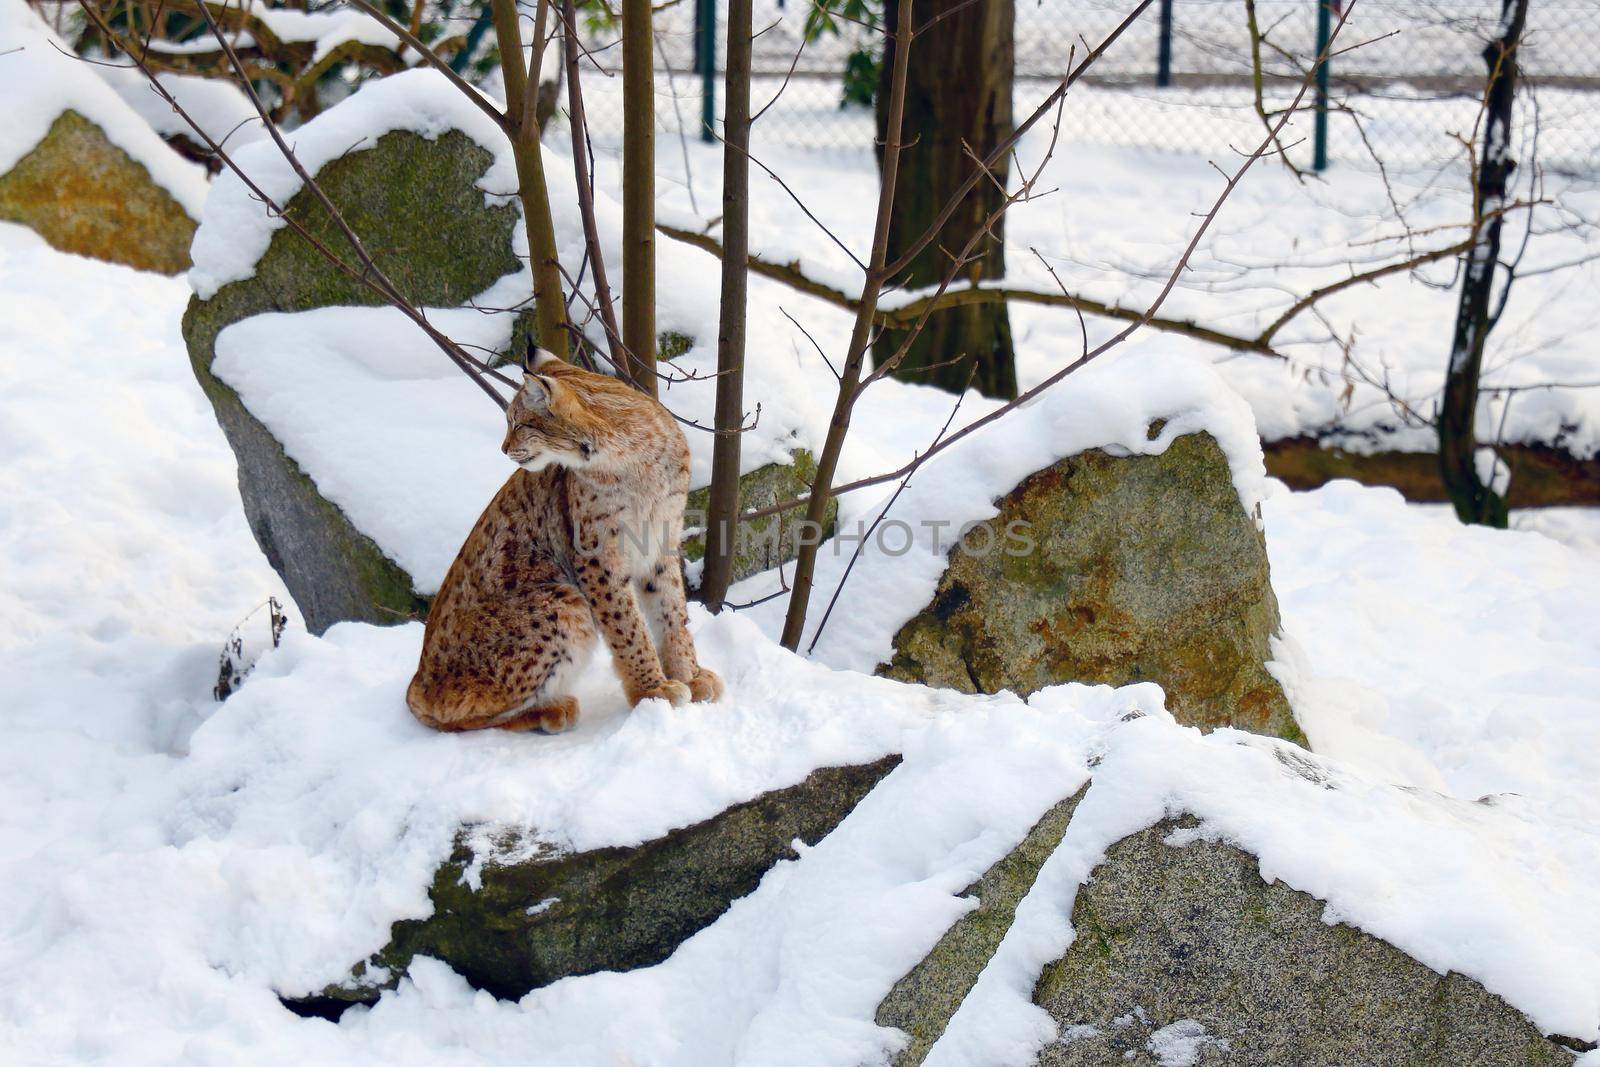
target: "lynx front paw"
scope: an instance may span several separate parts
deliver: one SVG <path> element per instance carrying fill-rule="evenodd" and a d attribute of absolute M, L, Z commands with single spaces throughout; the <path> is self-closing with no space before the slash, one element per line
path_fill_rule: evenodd
<path fill-rule="evenodd" d="M 680 706 L 689 702 L 691 698 L 690 687 L 681 682 L 673 680 L 665 680 L 654 688 L 630 693 L 630 703 L 635 706 L 647 699 L 662 699 L 675 706 Z"/>
<path fill-rule="evenodd" d="M 719 700 L 725 692 L 725 685 L 716 673 L 701 667 L 687 685 L 695 702 L 713 702 Z"/>

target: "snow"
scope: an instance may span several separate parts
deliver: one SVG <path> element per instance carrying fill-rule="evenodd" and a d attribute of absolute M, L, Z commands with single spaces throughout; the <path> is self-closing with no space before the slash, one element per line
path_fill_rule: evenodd
<path fill-rule="evenodd" d="M 1600 769 L 1592 754 L 1600 743 L 1600 668 L 1591 652 L 1599 647 L 1600 557 L 1584 557 L 1536 532 L 1489 532 L 1459 525 L 1446 509 L 1407 507 L 1393 490 L 1367 490 L 1339 481 L 1316 493 L 1314 509 L 1299 495 L 1284 493 L 1268 501 L 1268 551 L 1287 627 L 1321 677 L 1290 691 L 1297 713 L 1315 751 L 1372 766 L 1419 787 L 1471 798 L 1502 793 L 1541 798 L 1562 815 L 1600 826 L 1600 802 L 1592 790 Z"/>
<path fill-rule="evenodd" d="M 205 133 L 231 154 L 241 146 L 268 136 L 253 105 L 236 85 L 226 80 L 166 72 L 157 73 L 158 81 Z M 153 89 L 144 73 L 134 66 L 101 65 L 94 69 L 162 138 L 182 137 L 198 145 L 203 143 L 187 121 Z"/>
<path fill-rule="evenodd" d="M 1156 1058 L 1161 1067 L 1192 1067 L 1199 1062 L 1203 1052 L 1208 1046 L 1224 1053 L 1230 1049 L 1228 1040 L 1210 1037 L 1201 1023 L 1191 1019 L 1184 1019 L 1163 1027 L 1153 1033 L 1146 1047 Z"/>
<path fill-rule="evenodd" d="M 1536 533 L 1469 530 L 1385 492 L 1340 483 L 1307 495 L 1257 483 L 1287 634 L 1281 669 L 1319 755 L 1236 731 L 1202 734 L 1171 722 L 1156 686 L 1054 688 L 1026 701 L 931 691 L 832 668 L 779 650 L 746 614 L 694 618 L 701 655 L 729 681 L 730 696 L 715 706 L 625 708 L 603 662 L 581 680 L 586 717 L 573 735 L 436 735 L 412 722 L 401 702 L 422 629 L 342 624 L 318 639 L 295 627 L 225 705 L 210 700 L 218 647 L 232 625 L 281 587 L 249 540 L 232 484 L 232 463 L 176 339 L 182 283 L 57 253 L 20 227 L 0 226 L 0 490 L 9 504 L 0 525 L 0 686 L 9 696 L 0 714 L 0 1040 L 9 1062 L 489 1063 L 538 1048 L 541 1063 L 856 1064 L 884 1057 L 900 1039 L 871 1020 L 886 991 L 971 904 L 957 895 L 1020 840 L 1046 809 L 1090 783 L 1065 839 L 930 1064 L 1022 1064 L 1056 1032 L 1028 1001 L 1039 968 L 1069 943 L 1072 894 L 1108 845 L 1182 810 L 1201 820 L 1170 843 L 1221 837 L 1259 855 L 1262 873 L 1327 900 L 1327 916 L 1385 937 L 1431 966 L 1473 975 L 1551 1032 L 1600 1037 L 1600 922 L 1591 905 L 1600 876 L 1600 819 L 1585 786 L 1600 777 L 1595 708 L 1600 564 Z M 892 751 L 904 761 L 829 837 L 772 870 L 757 889 L 657 967 L 563 980 L 511 1004 L 473 991 L 443 964 L 421 958 L 396 990 L 334 1024 L 289 1015 L 275 996 L 313 991 L 383 944 L 391 921 L 425 915 L 430 878 L 460 824 L 529 826 L 552 848 L 634 844 L 830 763 L 867 761 Z M 1172 1023 L 1150 1050 L 1177 1061 L 1200 1037 Z M 1167 385 L 1175 396 L 1206 397 L 1212 379 L 1198 368 Z M 114 359 L 83 361 L 113 330 L 125 340 Z M 1131 404 L 1104 417 L 1133 427 L 1148 414 Z M 1029 433 L 1072 410 L 1038 406 Z"/>
<path fill-rule="evenodd" d="M 700 654 L 730 685 L 716 706 L 626 708 L 602 655 L 579 681 L 585 719 L 563 736 L 431 734 L 405 713 L 402 695 L 420 647 L 421 627 L 342 624 L 315 638 L 296 625 L 225 704 L 211 699 L 222 642 L 269 597 L 288 599 L 245 528 L 230 456 L 177 337 L 185 284 L 51 251 L 28 230 L 0 224 L 0 730 L 0 1050 L 7 1062 L 500 1064 L 512 1056 L 568 1065 L 859 1064 L 883 1059 L 902 1039 L 872 1022 L 882 996 L 972 904 L 958 895 L 1062 799 L 1089 785 L 1065 838 L 929 1064 L 1023 1064 L 1058 1033 L 1030 1000 L 1040 968 L 1069 946 L 1074 892 L 1112 843 L 1180 811 L 1200 820 L 1168 841 L 1227 840 L 1257 855 L 1262 873 L 1327 901 L 1326 917 L 1382 936 L 1433 968 L 1470 974 L 1553 1033 L 1600 1038 L 1600 798 L 1600 539 L 1591 511 L 1518 515 L 1518 532 L 1462 528 L 1444 511 L 1343 482 L 1300 495 L 1264 478 L 1258 439 L 1338 426 L 1371 447 L 1420 445 L 1366 390 L 1345 406 L 1336 350 L 1296 339 L 1290 364 L 1217 354 L 1174 336 L 1145 335 L 920 470 L 890 512 L 921 538 L 909 553 L 869 544 L 814 658 L 791 656 L 772 641 L 783 604 L 693 622 Z M 960 696 L 867 677 L 901 622 L 925 603 L 944 563 L 931 538 L 994 514 L 993 499 L 1030 471 L 1086 447 L 1148 454 L 1199 428 L 1221 440 L 1243 505 L 1263 522 L 1285 627 L 1273 663 L 1317 754 L 1232 730 L 1203 735 L 1171 721 L 1158 686 L 1056 687 L 1030 698 Z M 634 845 L 827 766 L 891 754 L 904 761 L 832 834 L 770 871 L 759 887 L 659 966 L 562 980 L 511 1004 L 474 991 L 442 962 L 420 958 L 395 990 L 334 1024 L 290 1015 L 276 997 L 314 992 L 386 942 L 391 922 L 428 914 L 427 887 L 459 828 L 529 827 L 538 848 Z M 340 308 L 251 318 L 222 332 L 215 366 L 332 499 L 430 591 L 503 475 L 501 416 L 392 310 Z M 1072 285 L 1128 304 L 1149 288 L 1119 268 L 1159 270 L 1214 177 L 1197 158 L 1165 161 L 1171 203 L 1154 204 L 1147 156 L 1076 146 L 1045 180 L 1064 188 L 1007 224 L 1016 249 L 1036 242 Z M 1219 223 L 1218 239 L 1169 311 L 1251 328 L 1282 303 L 1277 283 L 1336 273 L 1326 254 L 1364 236 L 1379 190 L 1357 178 L 1306 192 L 1265 170 Z M 841 352 L 849 315 L 753 277 L 748 385 L 762 422 L 745 440 L 745 470 L 817 441 L 832 400 L 832 378 L 778 309 L 796 315 L 830 354 Z M 464 130 L 496 155 L 483 194 L 497 204 L 516 183 L 502 139 L 485 117 L 428 71 L 375 81 L 293 134 L 311 169 L 390 130 Z M 1581 370 L 1596 323 L 1590 269 L 1526 278 L 1492 352 L 1497 381 L 1550 381 Z M 717 272 L 711 256 L 662 240 L 660 325 L 697 338 L 665 399 L 681 416 L 709 421 Z M 1444 295 L 1398 280 L 1341 298 L 1339 316 L 1362 311 L 1363 340 L 1421 391 L 1442 372 Z M 842 480 L 894 468 L 925 447 L 955 399 L 889 381 L 866 393 L 841 468 Z M 206 206 L 189 283 L 203 295 L 250 273 L 278 223 L 225 175 Z M 775 160 L 841 234 L 861 236 L 872 205 L 868 156 Z M 1507 437 L 1595 447 L 1594 389 L 1516 393 Z M 759 199 L 756 248 L 849 286 L 854 270 L 774 196 Z M 1081 344 L 1074 316 L 1013 308 L 1025 386 L 1073 359 Z M 509 318 L 465 308 L 429 312 L 457 340 L 496 347 Z M 116 96 L 68 79 L 76 65 L 26 100 L 83 99 L 121 115 L 118 136 L 143 137 Z M 564 262 L 579 256 L 569 166 L 547 148 Z M 299 188 L 290 169 L 259 143 L 239 156 L 280 203 Z M 1184 1019 L 1153 1036 L 1150 1054 L 1177 1064 L 1213 1039 Z M 604 158 L 597 210 L 616 274 L 618 215 Z M 1291 266 L 1262 284 L 1229 282 L 1228 263 L 1286 258 Z M 843 528 L 875 518 L 894 486 L 845 497 Z M 502 307 L 527 294 L 526 271 L 499 278 L 478 302 Z M 817 589 L 829 592 L 845 560 L 823 552 Z M 693 173 L 708 206 L 716 169 L 702 153 Z M 952 426 L 983 416 L 995 402 L 969 395 Z M 0 57 L 0 91 L 19 56 L 43 63 L 35 47 Z M 0 158 L 32 129 L 26 122 L 0 130 Z M 702 482 L 710 437 L 687 429 Z M 1018 278 L 1051 282 L 1014 251 Z M 683 189 L 668 192 L 664 212 L 689 212 Z M 772 587 L 767 575 L 744 584 L 734 600 Z"/>
<path fill-rule="evenodd" d="M 0 0 L 0 99 L 7 102 L 7 121 L 0 125 L 0 175 L 8 172 L 43 140 L 53 122 L 65 111 L 72 110 L 97 125 L 109 140 L 149 171 L 153 180 L 177 201 L 190 216 L 199 218 L 207 189 L 204 170 L 174 153 L 142 117 L 96 74 L 97 68 L 77 58 L 22 0 Z"/>
<path fill-rule="evenodd" d="M 0 223 L 0 471 L 0 674 L 6 718 L 30 728 L 68 720 L 87 732 L 86 749 L 181 751 L 216 680 L 222 637 L 269 595 L 289 603 L 282 585 L 254 546 L 240 509 L 233 463 L 205 397 L 198 393 L 177 331 L 184 295 L 181 282 L 52 251 L 30 229 Z M 46 796 L 73 789 L 71 771 L 48 769 Z M 14 824 L 0 838 L 16 841 Z"/>

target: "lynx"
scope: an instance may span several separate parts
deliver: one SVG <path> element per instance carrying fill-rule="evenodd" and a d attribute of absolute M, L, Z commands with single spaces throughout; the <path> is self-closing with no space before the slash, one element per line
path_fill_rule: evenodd
<path fill-rule="evenodd" d="M 678 551 L 689 476 L 688 448 L 682 432 L 662 405 L 615 379 L 571 366 L 541 350 L 507 410 L 508 430 L 501 450 L 519 466 L 483 512 L 450 568 L 428 615 L 420 664 L 407 692 L 407 704 L 420 722 L 442 731 L 492 728 L 557 732 L 574 727 L 580 710 L 571 690 L 600 637 L 605 639 L 630 705 L 658 697 L 675 704 L 718 699 L 724 687 L 716 674 L 699 666 L 690 634 Z"/>

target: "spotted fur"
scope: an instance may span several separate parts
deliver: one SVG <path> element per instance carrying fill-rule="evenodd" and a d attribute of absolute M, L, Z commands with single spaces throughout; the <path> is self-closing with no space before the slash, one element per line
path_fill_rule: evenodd
<path fill-rule="evenodd" d="M 688 448 L 682 432 L 661 405 L 614 378 L 579 370 L 542 351 L 508 409 L 504 452 L 519 466 L 486 508 L 450 568 L 428 615 L 421 660 L 407 693 L 408 707 L 427 726 L 449 731 L 489 728 L 559 731 L 575 725 L 580 708 L 570 689 L 600 638 L 606 642 L 629 703 L 661 697 L 675 704 L 718 699 L 723 691 L 718 675 L 699 666 L 689 632 L 678 547 L 689 476 Z"/>

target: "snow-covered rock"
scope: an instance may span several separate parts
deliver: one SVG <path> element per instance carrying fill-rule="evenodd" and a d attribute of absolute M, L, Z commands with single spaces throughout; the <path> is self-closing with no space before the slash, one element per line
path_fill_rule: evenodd
<path fill-rule="evenodd" d="M 565 977 L 649 966 L 665 961 L 684 941 L 719 918 L 738 899 L 753 891 L 776 862 L 796 858 L 795 847 L 813 846 L 830 832 L 900 760 L 892 754 L 865 765 L 817 769 L 797 784 L 772 790 L 637 846 L 570 851 L 542 842 L 530 828 L 471 827 L 463 831 L 450 858 L 437 871 L 428 894 L 434 910 L 429 917 L 395 923 L 389 944 L 356 967 L 351 979 L 325 991 L 323 998 L 375 1001 L 381 988 L 393 988 L 417 956 L 444 961 L 476 988 L 510 1000 Z"/>
<path fill-rule="evenodd" d="M 1014 691 L 1026 695 L 1066 680 L 1117 685 L 1149 680 L 1161 684 L 1175 718 L 1207 728 L 1230 726 L 1304 740 L 1279 683 L 1266 669 L 1280 624 L 1263 534 L 1232 484 L 1228 457 L 1209 434 L 1176 435 L 1157 455 L 1116 456 L 1095 448 L 1030 474 L 998 502 L 998 515 L 969 529 L 950 549 L 949 563 L 930 602 L 894 634 L 894 656 L 878 670 L 891 677 L 974 692 Z M 1160 440 L 1163 427 L 1157 424 L 1148 436 Z"/>
<path fill-rule="evenodd" d="M 272 322 L 259 313 L 308 312 L 355 326 L 383 313 L 349 306 L 374 303 L 373 294 L 338 271 L 292 230 L 273 231 L 248 276 L 220 286 L 207 298 L 192 299 L 183 321 L 192 364 L 238 459 L 241 496 L 256 539 L 287 585 L 309 624 L 318 633 L 339 620 L 390 622 L 426 611 L 410 574 L 321 485 L 298 464 L 277 435 L 230 385 L 214 373 L 217 334 L 243 319 L 246 329 Z M 521 267 L 512 252 L 519 216 L 504 197 L 485 196 L 484 184 L 514 189 L 515 179 L 494 171 L 494 156 L 457 129 L 438 129 L 433 140 L 411 131 L 388 132 L 360 151 L 336 160 L 308 159 L 324 189 L 410 299 L 429 307 L 458 307 L 510 277 L 513 289 Z M 223 243 L 220 230 L 249 246 L 239 229 L 217 221 L 231 209 L 252 219 L 263 207 L 246 196 L 236 203 L 230 198 L 244 187 L 223 177 L 196 240 L 197 263 L 190 281 L 203 289 L 218 254 L 237 250 Z M 396 459 L 377 410 L 380 394 L 348 399 L 376 416 L 358 421 L 365 438 L 348 446 L 386 457 L 389 478 L 402 481 L 412 468 Z M 513 312 L 478 314 L 453 333 L 459 341 L 494 351 L 506 347 L 517 315 Z M 308 192 L 279 201 L 331 246 L 350 256 L 337 228 Z M 388 334 L 374 329 L 351 338 L 364 360 L 404 377 L 393 364 Z M 332 362 L 323 352 L 301 346 L 293 331 L 269 330 L 261 344 L 300 359 Z M 240 164 L 253 174 L 260 160 L 275 158 L 275 145 L 265 142 L 239 151 Z M 517 301 L 507 290 L 491 307 L 510 307 Z M 263 372 L 253 360 L 241 372 Z M 338 107 L 323 117 L 338 122 Z"/>
<path fill-rule="evenodd" d="M 0 219 L 28 225 L 58 249 L 165 273 L 179 272 L 189 264 L 189 246 L 206 192 L 205 170 L 182 159 L 88 64 L 77 57 L 22 0 L 0 0 L 0 100 L 6 101 L 7 115 L 0 127 Z"/>
<path fill-rule="evenodd" d="M 1566 1065 L 1581 1042 L 1550 1040 L 1504 1000 L 1462 973 L 1435 971 L 1382 939 L 1330 917 L 1328 903 L 1263 874 L 1258 858 L 1183 818 L 1167 818 L 1114 843 L 1084 882 L 1063 892 L 1055 906 L 1070 912 L 1074 935 L 1067 952 L 1041 969 L 1030 999 L 1048 1014 L 1056 1034 L 1037 1051 L 1037 1067 L 1092 1067 L 1099 1064 L 1376 1063 Z M 894 1058 L 895 1067 L 950 1061 L 936 1044 L 1011 928 L 1017 908 L 1068 831 L 1083 792 L 1052 806 L 1014 850 L 984 873 L 964 894 L 975 904 L 896 985 L 877 1010 L 877 1022 L 905 1031 L 910 1040 Z M 1317 766 L 1284 751 L 1284 763 L 1335 789 Z"/>
<path fill-rule="evenodd" d="M 1041 1050 L 1036 1067 L 1086 1067 L 1113 1062 L 1165 1067 L 1199 1064 L 1517 1064 L 1532 1067 L 1570 1067 L 1571 1049 L 1543 1035 L 1526 1017 L 1476 981 L 1454 970 L 1441 973 L 1355 926 L 1337 921 L 1326 902 L 1263 875 L 1258 858 L 1182 820 L 1166 820 L 1116 843 L 1077 893 L 1070 913 L 1077 936 L 1068 952 L 1041 972 L 1033 999 L 1058 1023 L 1060 1036 Z"/>

